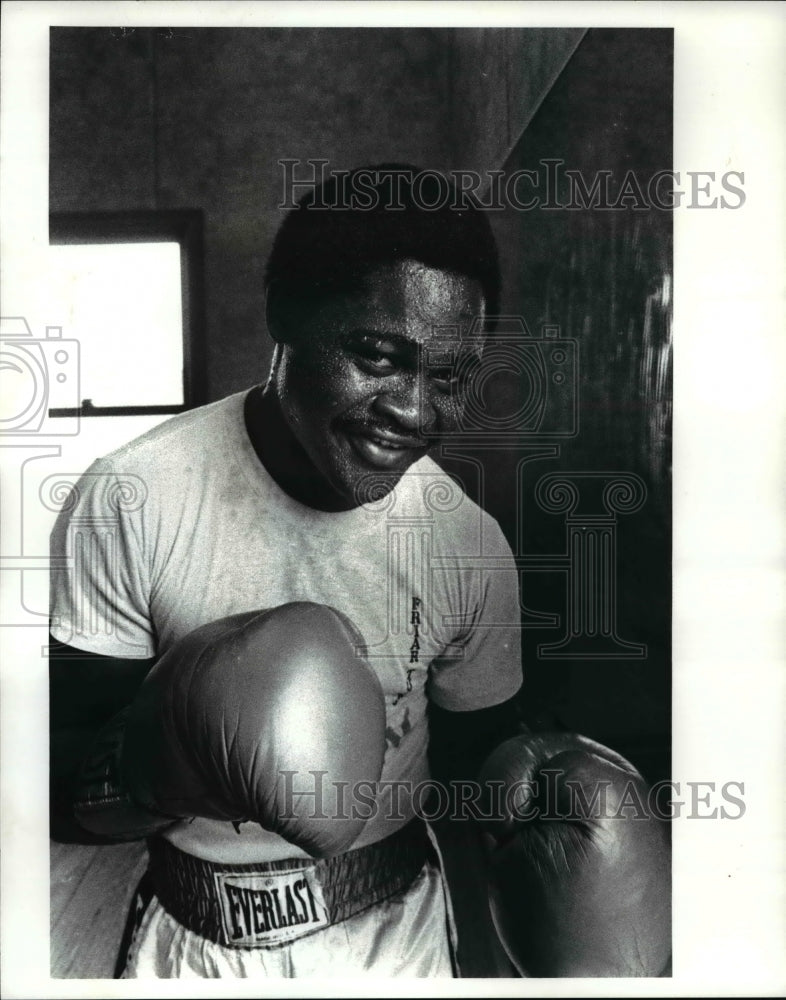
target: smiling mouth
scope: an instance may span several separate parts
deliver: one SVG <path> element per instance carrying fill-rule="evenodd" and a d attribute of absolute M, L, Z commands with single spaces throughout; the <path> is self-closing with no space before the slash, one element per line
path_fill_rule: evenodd
<path fill-rule="evenodd" d="M 370 441 L 380 446 L 393 450 L 398 450 L 402 451 L 407 450 L 414 450 L 421 446 L 420 444 L 410 443 L 403 444 L 394 442 L 388 439 L 379 437 L 373 434 L 366 435 Z"/>
<path fill-rule="evenodd" d="M 419 439 L 406 439 L 398 437 L 389 436 L 360 428 L 349 427 L 346 432 L 348 438 L 353 448 L 366 463 L 380 467 L 392 467 L 400 464 L 405 457 L 426 451 L 426 443 Z"/>

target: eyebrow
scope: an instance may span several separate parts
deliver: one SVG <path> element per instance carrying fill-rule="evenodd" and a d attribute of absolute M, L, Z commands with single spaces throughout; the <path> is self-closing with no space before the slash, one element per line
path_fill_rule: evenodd
<path fill-rule="evenodd" d="M 397 333 L 361 328 L 351 329 L 345 336 L 343 340 L 366 339 L 388 342 L 396 348 L 407 350 L 420 350 L 425 346 L 427 350 L 436 353 L 440 352 L 445 353 L 451 349 L 444 347 L 438 339 L 435 344 L 423 345 L 417 340 Z M 458 352 L 462 356 L 477 353 L 470 344 L 462 344 Z M 474 339 L 471 343 L 475 343 Z"/>
<path fill-rule="evenodd" d="M 397 333 L 390 333 L 382 331 L 362 328 L 357 328 L 349 331 L 344 339 L 368 339 L 376 341 L 385 341 L 400 349 L 416 349 L 420 346 L 417 341 Z"/>

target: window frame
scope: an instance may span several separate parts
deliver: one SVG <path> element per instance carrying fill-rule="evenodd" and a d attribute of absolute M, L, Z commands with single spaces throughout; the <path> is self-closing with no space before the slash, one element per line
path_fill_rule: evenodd
<path fill-rule="evenodd" d="M 52 212 L 49 217 L 49 245 L 61 245 L 176 242 L 180 244 L 183 372 L 183 404 L 131 406 L 53 408 L 49 410 L 50 417 L 124 416 L 150 414 L 174 414 L 188 410 L 207 402 L 203 248 L 203 214 L 201 210 L 174 209 L 170 210 L 139 210 L 96 212 Z"/>

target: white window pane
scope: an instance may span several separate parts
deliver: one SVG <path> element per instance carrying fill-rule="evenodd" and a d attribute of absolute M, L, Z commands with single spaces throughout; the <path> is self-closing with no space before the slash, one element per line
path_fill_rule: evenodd
<path fill-rule="evenodd" d="M 183 358 L 180 247 L 179 243 L 151 243 L 54 245 L 49 247 L 52 323 L 63 327 L 64 336 L 76 338 L 80 342 L 82 400 L 89 399 L 94 407 L 183 405 Z"/>

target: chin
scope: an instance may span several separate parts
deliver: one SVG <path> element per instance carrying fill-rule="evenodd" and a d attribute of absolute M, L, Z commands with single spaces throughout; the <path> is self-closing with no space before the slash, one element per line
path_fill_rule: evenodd
<path fill-rule="evenodd" d="M 322 475 L 331 492 L 349 508 L 380 501 L 395 487 L 410 467 L 422 458 L 426 452 L 415 454 L 399 467 L 394 466 L 389 468 L 378 467 L 359 461 L 349 447 L 341 457 L 346 457 L 346 461 L 339 461 L 331 467 L 321 469 Z M 326 443 L 325 451 L 330 447 Z"/>
<path fill-rule="evenodd" d="M 381 501 L 395 488 L 407 470 L 406 468 L 398 470 L 365 470 L 360 474 L 348 493 L 353 505 L 369 504 Z"/>

